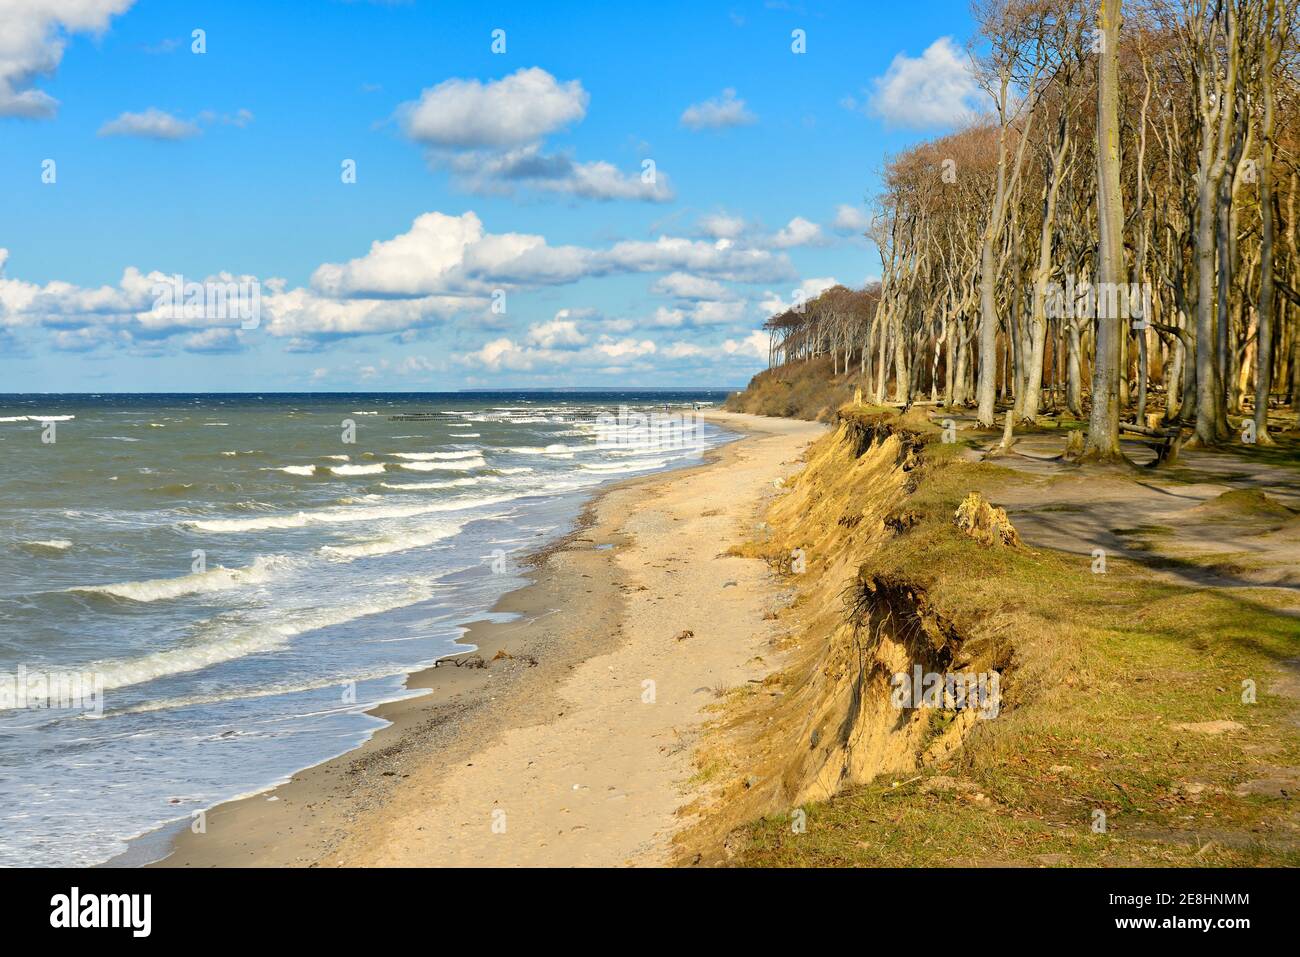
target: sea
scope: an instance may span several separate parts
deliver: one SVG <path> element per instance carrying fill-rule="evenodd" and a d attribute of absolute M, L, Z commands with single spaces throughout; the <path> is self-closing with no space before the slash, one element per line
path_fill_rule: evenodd
<path fill-rule="evenodd" d="M 467 647 L 456 643 L 470 621 L 509 619 L 490 610 L 502 594 L 523 584 L 520 559 L 571 530 L 585 502 L 604 484 L 691 464 L 734 435 L 700 419 L 697 410 L 722 403 L 725 391 L 582 392 L 0 395 L 0 865 L 96 865 L 119 856 L 132 839 L 189 821 L 197 811 L 269 788 L 300 770 L 353 749 L 384 724 L 366 710 L 406 695 L 404 676 Z"/>

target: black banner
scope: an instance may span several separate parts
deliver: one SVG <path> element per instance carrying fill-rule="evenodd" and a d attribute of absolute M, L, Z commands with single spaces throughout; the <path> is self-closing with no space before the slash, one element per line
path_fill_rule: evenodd
<path fill-rule="evenodd" d="M 93 870 L 0 870 L 0 916 L 12 940 L 40 937 L 114 940 L 118 944 L 314 943 L 375 945 L 387 934 L 421 934 L 434 946 L 446 928 L 483 925 L 495 944 L 503 931 L 541 940 L 606 940 L 611 922 L 654 936 L 659 924 L 695 927 L 690 936 L 737 941 L 769 928 L 793 931 L 819 913 L 817 934 L 866 922 L 872 933 L 904 932 L 916 940 L 946 939 L 954 945 L 1024 933 L 1049 934 L 1068 941 L 1104 937 L 1186 941 L 1195 935 L 1226 944 L 1259 929 L 1277 934 L 1291 926 L 1282 909 L 1293 910 L 1295 872 L 1278 870 L 783 870 L 459 871 L 437 870 Z M 839 912 L 849 923 L 824 919 Z"/>

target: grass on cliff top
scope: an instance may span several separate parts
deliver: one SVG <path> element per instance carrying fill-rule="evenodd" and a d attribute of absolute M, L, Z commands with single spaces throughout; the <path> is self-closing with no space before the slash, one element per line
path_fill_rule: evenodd
<path fill-rule="evenodd" d="M 838 407 L 852 400 L 860 381 L 856 375 L 832 375 L 832 359 L 827 356 L 768 369 L 755 376 L 744 390 L 730 395 L 723 406 L 728 411 L 770 416 L 822 421 L 831 418 Z"/>
<path fill-rule="evenodd" d="M 1105 574 L 1093 574 L 1091 560 L 1043 549 L 980 546 L 953 526 L 952 514 L 963 497 L 977 489 L 996 505 L 1000 488 L 1031 478 L 994 466 L 960 461 L 961 445 L 928 444 L 916 491 L 904 505 L 911 526 L 875 555 L 863 574 L 892 577 L 924 589 L 933 605 L 975 643 L 1008 642 L 1014 654 L 1002 681 L 1003 711 L 996 719 L 978 721 L 964 748 L 945 764 L 872 782 L 805 809 L 806 831 L 796 834 L 787 815 L 761 820 L 745 829 L 734 863 L 746 866 L 1107 865 L 1300 865 L 1300 820 L 1293 797 L 1300 787 L 1296 697 L 1277 693 L 1279 680 L 1300 684 L 1285 662 L 1300 655 L 1300 620 L 1275 592 L 1191 588 L 1154 579 L 1139 565 L 1110 558 Z M 1094 832 L 1097 811 L 1105 814 L 1105 833 Z M 1243 691 L 1253 685 L 1257 703 L 1243 703 Z"/>

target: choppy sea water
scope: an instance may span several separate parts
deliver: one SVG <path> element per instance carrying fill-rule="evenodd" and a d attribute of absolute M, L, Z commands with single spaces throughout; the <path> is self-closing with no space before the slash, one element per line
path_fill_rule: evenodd
<path fill-rule="evenodd" d="M 76 865 L 103 862 L 124 849 L 126 840 L 221 801 L 252 793 L 356 746 L 382 724 L 363 711 L 403 695 L 403 676 L 453 652 L 467 622 L 483 619 L 501 594 L 521 584 L 517 559 L 569 530 L 592 490 L 617 479 L 690 464 L 727 435 L 691 415 L 693 405 L 719 403 L 724 393 L 579 393 L 0 396 L 0 865 Z"/>

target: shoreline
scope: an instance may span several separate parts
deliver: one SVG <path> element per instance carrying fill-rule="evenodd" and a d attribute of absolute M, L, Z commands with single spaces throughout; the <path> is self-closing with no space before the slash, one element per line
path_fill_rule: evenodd
<path fill-rule="evenodd" d="M 501 596 L 490 612 L 518 615 L 512 622 L 471 621 L 458 641 L 468 647 L 406 677 L 405 689 L 426 692 L 376 706 L 365 713 L 388 723 L 355 748 L 294 774 L 288 781 L 207 809 L 201 834 L 183 819 L 130 840 L 127 851 L 101 866 L 132 866 L 167 845 L 168 853 L 145 867 L 494 864 L 666 863 L 676 809 L 688 801 L 677 785 L 689 775 L 689 751 L 714 671 L 756 671 L 751 648 L 707 649 L 693 668 L 686 656 L 662 663 L 663 637 L 648 646 L 643 635 L 667 610 L 677 617 L 693 615 L 700 603 L 639 595 L 650 590 L 630 561 L 651 565 L 651 550 L 667 563 L 713 561 L 730 542 L 689 537 L 672 545 L 686 557 L 659 554 L 674 535 L 664 524 L 661 503 L 694 513 L 670 517 L 710 525 L 754 514 L 823 426 L 710 411 L 706 416 L 740 436 L 707 452 L 700 464 L 628 479 L 598 489 L 581 510 L 571 531 L 523 559 L 525 584 Z M 578 782 L 558 802 L 553 786 L 540 806 L 518 778 L 527 772 L 544 791 L 559 778 L 574 776 L 566 760 L 587 758 L 617 779 L 636 778 L 635 787 L 588 811 L 570 834 L 598 831 L 602 841 L 565 840 L 552 850 L 547 832 L 589 786 Z M 641 677 L 616 691 L 579 689 L 574 703 L 574 684 L 595 677 L 593 663 L 602 658 L 671 675 L 673 707 L 645 708 Z M 737 644 L 771 630 L 761 614 L 776 590 L 754 581 L 734 592 L 753 613 Z M 515 792 L 511 809 L 482 807 L 477 820 L 450 825 L 479 790 Z M 586 712 L 610 734 L 608 753 L 594 747 L 599 739 L 565 740 L 563 727 Z M 744 496 L 727 475 L 753 459 Z M 733 558 L 713 564 L 752 563 L 747 579 L 767 576 L 762 562 Z M 511 768 L 512 760 L 541 749 L 553 756 Z M 625 751 L 620 731 L 641 735 L 640 751 Z M 654 744 L 668 720 L 676 745 Z M 659 519 L 654 528 L 632 528 L 637 517 Z M 653 802 L 652 817 L 630 807 Z M 731 508 L 714 508 L 720 495 Z"/>

